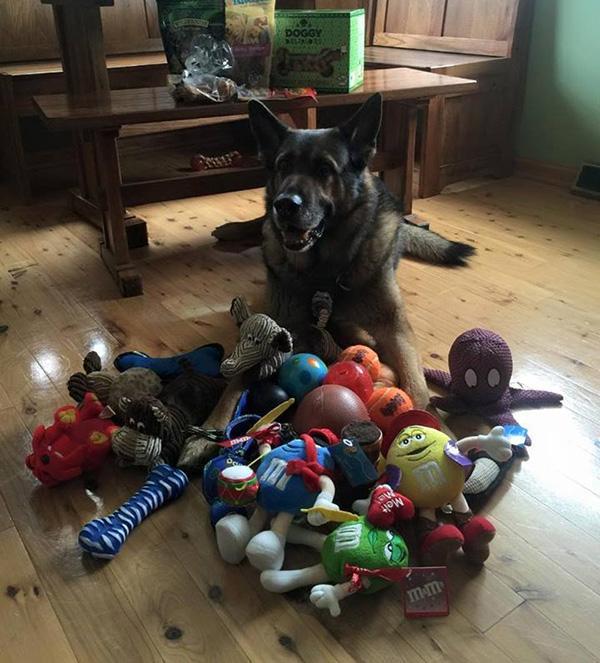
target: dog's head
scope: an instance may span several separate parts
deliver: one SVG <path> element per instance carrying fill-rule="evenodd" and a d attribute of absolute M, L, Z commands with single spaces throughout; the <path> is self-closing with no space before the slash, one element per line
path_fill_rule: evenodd
<path fill-rule="evenodd" d="M 375 149 L 382 115 L 382 96 L 376 93 L 345 123 L 335 128 L 311 130 L 294 130 L 282 123 L 259 101 L 251 101 L 249 105 L 250 124 L 258 145 L 260 156 L 269 175 L 266 191 L 267 213 L 271 218 L 282 243 L 287 250 L 300 252 L 309 250 L 353 209 L 360 199 L 364 180 L 362 176 Z"/>

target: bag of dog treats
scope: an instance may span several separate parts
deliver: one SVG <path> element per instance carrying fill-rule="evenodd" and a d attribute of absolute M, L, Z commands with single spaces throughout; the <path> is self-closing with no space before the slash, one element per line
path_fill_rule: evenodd
<path fill-rule="evenodd" d="M 272 46 L 275 29 L 274 16 L 275 0 L 225 0 L 226 18 L 226 38 L 234 53 L 234 66 L 231 75 L 235 82 L 242 86 L 249 88 L 268 88 L 270 79 Z"/>
<path fill-rule="evenodd" d="M 224 0 L 157 0 L 160 28 L 169 70 L 168 83 L 175 99 L 187 101 L 203 101 L 222 102 L 236 97 L 236 87 L 233 81 L 228 77 L 233 65 L 233 54 L 225 38 L 225 9 Z"/>
<path fill-rule="evenodd" d="M 224 40 L 225 17 L 224 6 L 224 0 L 157 0 L 160 30 L 170 74 L 181 74 L 185 66 L 185 59 L 193 53 L 195 41 L 199 38 L 211 38 L 216 42 Z"/>

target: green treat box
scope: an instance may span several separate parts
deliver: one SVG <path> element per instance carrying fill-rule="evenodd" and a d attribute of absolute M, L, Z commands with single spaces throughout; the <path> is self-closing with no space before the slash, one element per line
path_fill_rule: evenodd
<path fill-rule="evenodd" d="M 364 50 L 365 16 L 364 9 L 350 10 L 279 10 L 275 12 L 275 37 L 271 77 L 271 86 L 276 87 L 313 87 L 319 92 L 347 92 L 361 85 L 364 77 Z"/>

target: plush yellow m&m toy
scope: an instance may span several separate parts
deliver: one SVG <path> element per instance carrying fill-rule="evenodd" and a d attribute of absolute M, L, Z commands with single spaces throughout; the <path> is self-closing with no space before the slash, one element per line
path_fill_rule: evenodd
<path fill-rule="evenodd" d="M 501 462 L 510 458 L 512 452 L 509 440 L 505 438 L 502 426 L 495 427 L 489 434 L 470 437 L 455 441 L 442 431 L 439 421 L 426 411 L 411 410 L 399 415 L 390 426 L 382 442 L 380 465 L 381 481 L 409 498 L 419 510 L 421 554 L 425 563 L 442 564 L 446 562 L 448 554 L 461 547 L 470 561 L 481 563 L 489 556 L 489 543 L 495 535 L 495 529 L 488 520 L 480 516 L 474 517 L 462 493 L 465 481 L 473 465 L 467 454 L 472 449 L 484 450 L 493 458 Z M 456 525 L 437 523 L 436 509 L 451 505 Z"/>
<path fill-rule="evenodd" d="M 455 445 L 446 434 L 432 425 L 426 426 L 415 422 L 402 428 L 396 436 L 387 436 L 382 445 L 382 470 L 399 470 L 398 481 L 398 491 L 409 496 L 417 508 L 436 508 L 454 501 L 456 497 L 462 493 L 466 477 L 465 469 L 469 470 L 473 464 L 468 458 L 459 454 Z M 406 423 L 414 418 L 416 413 L 411 411 Z M 430 424 L 438 424 L 434 420 Z"/>

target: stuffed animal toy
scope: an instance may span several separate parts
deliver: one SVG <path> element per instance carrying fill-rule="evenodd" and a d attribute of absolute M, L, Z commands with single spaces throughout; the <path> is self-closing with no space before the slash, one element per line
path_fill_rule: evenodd
<path fill-rule="evenodd" d="M 189 483 L 189 479 L 185 473 L 168 465 L 159 464 L 149 474 L 143 486 L 128 500 L 120 507 L 108 516 L 92 520 L 81 529 L 78 540 L 82 549 L 94 557 L 106 559 L 111 559 L 118 553 L 134 528 L 166 503 L 180 497 Z"/>
<path fill-rule="evenodd" d="M 162 389 L 162 382 L 158 375 L 153 371 L 147 368 L 133 367 L 117 374 L 102 370 L 101 360 L 97 352 L 91 351 L 85 356 L 83 364 L 84 372 L 79 372 L 72 375 L 67 382 L 69 394 L 76 402 L 81 402 L 85 393 L 90 392 L 95 394 L 102 404 L 108 405 L 117 417 L 121 414 L 118 409 L 122 397 L 126 397 L 132 400 L 145 396 L 158 396 Z"/>
<path fill-rule="evenodd" d="M 333 301 L 331 295 L 327 292 L 321 291 L 317 291 L 313 296 L 311 303 L 311 309 L 315 322 L 311 326 L 309 330 L 309 346 L 313 352 L 323 360 L 327 364 L 335 363 L 342 352 L 342 348 L 336 342 L 331 333 L 327 328 L 329 322 L 333 311 Z"/>
<path fill-rule="evenodd" d="M 221 449 L 220 453 L 208 462 L 203 469 L 202 482 L 202 491 L 206 500 L 210 506 L 210 519 L 213 526 L 224 516 L 233 512 L 249 515 L 248 510 L 245 506 L 241 508 L 235 504 L 229 504 L 220 499 L 219 492 L 219 482 L 221 475 L 224 471 L 234 467 L 245 467 L 259 455 L 267 453 L 270 449 L 290 441 L 295 438 L 289 424 L 272 423 L 249 435 L 245 434 L 239 438 L 224 441 L 220 443 Z"/>
<path fill-rule="evenodd" d="M 313 585 L 309 598 L 316 607 L 328 610 L 333 617 L 340 615 L 340 601 L 359 590 L 369 594 L 378 591 L 403 578 L 406 574 L 409 558 L 409 552 L 404 540 L 392 526 L 399 520 L 413 518 L 414 508 L 410 500 L 392 492 L 389 488 L 380 487 L 372 494 L 369 515 L 374 508 L 377 513 L 387 512 L 393 515 L 387 528 L 374 523 L 370 516 L 357 516 L 346 514 L 350 519 L 340 524 L 328 536 L 292 526 L 289 538 L 290 542 L 307 545 L 321 551 L 321 562 L 313 566 L 292 570 L 264 570 L 260 577 L 262 586 L 269 591 L 282 593 L 308 585 Z"/>
<path fill-rule="evenodd" d="M 213 526 L 223 517 L 229 513 L 234 512 L 247 515 L 246 509 L 233 507 L 219 499 L 218 490 L 219 475 L 228 468 L 246 466 L 256 454 L 257 444 L 253 438 L 246 436 L 236 440 L 232 440 L 230 445 L 222 449 L 220 453 L 212 459 L 204 466 L 202 478 L 202 491 L 205 498 L 210 507 L 210 519 Z"/>
<path fill-rule="evenodd" d="M 231 418 L 243 393 L 250 383 L 273 376 L 292 351 L 292 338 L 288 331 L 282 328 L 271 318 L 263 314 L 252 314 L 243 298 L 237 297 L 232 301 L 230 312 L 239 328 L 239 340 L 231 355 L 221 365 L 222 373 L 229 381 L 227 386 L 214 410 L 203 424 L 201 428 L 224 430 Z M 203 467 L 219 450 L 213 441 L 201 433 L 189 437 L 180 455 L 178 466 L 190 472 Z"/>
<path fill-rule="evenodd" d="M 419 528 L 421 560 L 424 564 L 444 565 L 449 554 L 462 547 L 467 559 L 474 563 L 483 563 L 489 555 L 489 544 L 495 534 L 495 528 L 486 518 L 472 514 L 462 492 L 467 474 L 472 468 L 472 463 L 466 454 L 473 449 L 485 450 L 492 458 L 505 462 L 512 454 L 510 442 L 504 436 L 502 426 L 494 427 L 489 434 L 465 438 L 456 442 L 441 431 L 440 421 L 425 411 L 412 410 L 398 416 L 383 439 L 379 469 L 382 471 L 381 484 L 393 488 L 411 500 L 419 510 Z M 451 505 L 455 524 L 438 524 L 436 510 Z M 365 508 L 359 501 L 355 505 L 355 509 Z"/>
<path fill-rule="evenodd" d="M 200 374 L 187 367 L 180 375 L 167 385 L 161 394 L 161 400 L 148 396 L 133 400 L 124 397 L 120 408 L 124 413 L 125 424 L 113 437 L 113 449 L 121 465 L 142 465 L 151 469 L 145 484 L 137 493 L 111 515 L 91 521 L 80 532 L 80 543 L 84 550 L 97 557 L 112 558 L 117 554 L 133 529 L 164 503 L 181 495 L 189 481 L 186 473 L 170 466 L 178 457 L 185 439 L 197 424 L 205 418 L 215 405 L 224 387 L 224 381 Z M 211 432 L 215 439 L 220 439 L 217 434 Z"/>
<path fill-rule="evenodd" d="M 101 466 L 111 449 L 111 439 L 119 428 L 111 420 L 98 418 L 104 407 L 93 393 L 86 393 L 78 406 L 67 405 L 60 408 L 55 412 L 53 424 L 47 428 L 40 424 L 34 431 L 32 441 L 32 453 L 26 457 L 26 465 L 40 482 L 47 486 L 54 486 L 81 475 L 83 472 L 96 470 Z"/>
<path fill-rule="evenodd" d="M 264 445 L 266 453 L 262 458 L 256 472 L 259 485 L 255 510 L 249 520 L 240 514 L 230 514 L 218 521 L 215 528 L 218 548 L 224 560 L 232 564 L 239 563 L 246 556 L 254 567 L 261 570 L 280 569 L 283 563 L 287 533 L 294 517 L 301 515 L 303 509 L 315 507 L 335 510 L 339 508 L 334 504 L 335 488 L 332 478 L 335 464 L 327 445 L 337 443 L 338 439 L 328 430 L 311 432 L 269 451 L 270 445 Z M 318 509 L 308 514 L 308 521 L 315 526 L 326 522 Z M 264 529 L 271 515 L 270 529 Z"/>
<path fill-rule="evenodd" d="M 187 438 L 206 417 L 215 406 L 225 385 L 225 381 L 196 373 L 192 370 L 188 369 L 167 385 L 161 394 L 161 399 L 147 396 L 133 400 L 126 397 L 122 398 L 119 407 L 123 413 L 124 425 L 113 438 L 113 449 L 121 465 L 143 465 L 151 468 L 160 463 L 175 464 Z"/>
<path fill-rule="evenodd" d="M 223 347 L 218 343 L 204 345 L 186 353 L 169 357 L 152 357 L 142 352 L 132 351 L 120 354 L 114 359 L 114 366 L 119 372 L 123 372 L 133 367 L 140 367 L 149 369 L 155 372 L 161 379 L 166 380 L 174 378 L 181 374 L 186 369 L 190 369 L 197 373 L 215 377 L 219 376 L 220 366 L 223 356 Z"/>
<path fill-rule="evenodd" d="M 447 396 L 435 396 L 431 398 L 431 404 L 447 412 L 459 414 L 470 412 L 481 416 L 492 426 L 518 425 L 511 410 L 515 408 L 554 406 L 561 405 L 563 395 L 554 392 L 513 388 L 509 386 L 513 368 L 512 356 L 508 343 L 497 334 L 485 329 L 475 328 L 463 333 L 455 340 L 450 349 L 448 360 L 450 372 L 425 368 L 426 379 L 433 384 L 449 392 Z M 526 444 L 530 444 L 531 440 L 527 435 Z"/>
<path fill-rule="evenodd" d="M 224 377 L 230 379 L 243 373 L 259 380 L 265 379 L 275 374 L 283 363 L 291 354 L 293 347 L 291 334 L 280 326 L 270 317 L 261 313 L 252 314 L 247 304 L 243 298 L 237 296 L 232 302 L 230 310 L 231 314 L 239 328 L 239 341 L 231 354 L 221 363 L 221 371 Z"/>
<path fill-rule="evenodd" d="M 480 416 L 492 426 L 519 426 L 512 413 L 512 409 L 531 407 L 556 406 L 561 405 L 562 395 L 553 392 L 513 388 L 509 386 L 513 368 L 512 354 L 506 341 L 496 333 L 485 329 L 475 328 L 461 334 L 451 346 L 448 359 L 450 372 L 425 368 L 426 380 L 450 393 L 444 396 L 433 396 L 430 403 L 442 410 L 453 414 L 472 413 Z M 513 446 L 513 457 L 501 464 L 483 452 L 473 455 L 474 469 L 466 484 L 464 493 L 472 508 L 480 508 L 509 469 L 515 457 L 527 455 L 524 446 Z M 525 445 L 531 445 L 531 439 L 523 428 Z"/>

